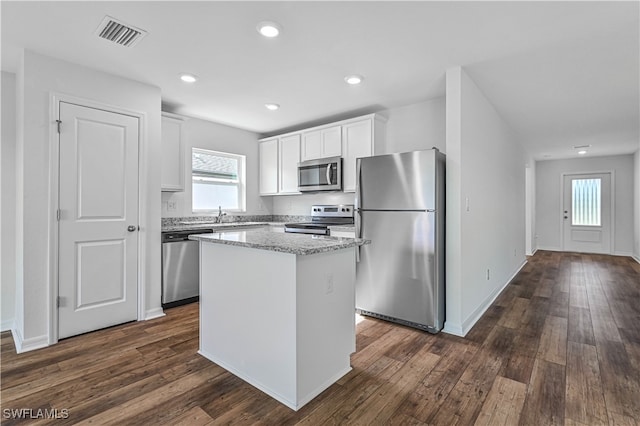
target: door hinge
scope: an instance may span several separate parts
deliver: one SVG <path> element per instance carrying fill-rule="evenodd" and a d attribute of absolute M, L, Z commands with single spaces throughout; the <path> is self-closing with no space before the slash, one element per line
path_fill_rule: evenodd
<path fill-rule="evenodd" d="M 57 131 L 60 135 L 61 131 L 61 125 L 62 121 L 60 120 L 56 120 L 57 126 Z"/>
<path fill-rule="evenodd" d="M 60 221 L 61 213 L 60 209 L 57 209 L 56 212 L 56 220 L 59 221 Z"/>
<path fill-rule="evenodd" d="M 64 307 L 65 305 L 65 298 L 61 296 L 58 296 L 56 299 L 56 306 L 57 308 Z"/>

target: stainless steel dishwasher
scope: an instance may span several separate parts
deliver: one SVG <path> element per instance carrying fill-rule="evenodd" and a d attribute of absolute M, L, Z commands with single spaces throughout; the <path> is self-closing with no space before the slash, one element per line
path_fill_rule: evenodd
<path fill-rule="evenodd" d="M 212 233 L 214 229 L 200 229 L 194 230 L 162 232 L 162 305 L 164 309 L 197 301 L 199 296 L 199 242 L 188 240 L 189 235 L 208 233 Z"/>

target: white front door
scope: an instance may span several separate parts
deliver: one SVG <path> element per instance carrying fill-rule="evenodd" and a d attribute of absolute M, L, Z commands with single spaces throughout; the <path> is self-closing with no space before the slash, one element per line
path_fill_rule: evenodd
<path fill-rule="evenodd" d="M 138 118 L 60 101 L 59 106 L 61 125 L 59 140 L 59 206 L 60 210 L 58 266 L 59 282 L 58 337 L 63 338 L 137 319 L 138 253 L 138 159 L 139 127 Z"/>
<path fill-rule="evenodd" d="M 599 173 L 597 174 L 564 175 L 563 202 L 563 251 L 611 254 L 611 173 Z"/>

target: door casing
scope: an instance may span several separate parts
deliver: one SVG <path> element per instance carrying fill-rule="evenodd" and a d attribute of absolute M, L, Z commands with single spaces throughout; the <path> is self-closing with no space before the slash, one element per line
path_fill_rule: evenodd
<path fill-rule="evenodd" d="M 49 284 L 48 288 L 49 296 L 49 311 L 47 316 L 49 320 L 49 334 L 48 345 L 58 343 L 58 309 L 57 305 L 58 295 L 58 262 L 59 258 L 58 247 L 59 242 L 57 212 L 59 208 L 59 170 L 60 166 L 59 155 L 59 140 L 57 128 L 60 102 L 64 102 L 126 115 L 137 117 L 139 121 L 138 172 L 138 223 L 141 231 L 137 232 L 138 244 L 138 264 L 143 266 L 138 268 L 137 281 L 137 294 L 138 298 L 137 315 L 137 321 L 143 320 L 145 316 L 145 290 L 146 286 L 144 268 L 146 264 L 146 251 L 144 241 L 146 234 L 146 211 L 145 204 L 140 201 L 146 198 L 147 188 L 143 166 L 143 154 L 146 150 L 146 126 L 147 120 L 146 113 L 130 110 L 124 108 L 66 94 L 53 92 L 49 94 L 50 102 L 50 120 L 49 143 L 50 152 L 49 195 Z"/>
<path fill-rule="evenodd" d="M 560 206 L 559 215 L 561 238 L 561 250 L 566 251 L 566 247 L 564 227 L 564 220 L 563 215 L 565 195 L 566 195 L 564 182 L 566 177 L 581 175 L 604 174 L 610 174 L 610 229 L 610 233 L 609 254 L 613 254 L 615 245 L 615 170 L 606 170 L 604 171 L 591 171 L 579 172 L 561 173 L 560 180 Z"/>

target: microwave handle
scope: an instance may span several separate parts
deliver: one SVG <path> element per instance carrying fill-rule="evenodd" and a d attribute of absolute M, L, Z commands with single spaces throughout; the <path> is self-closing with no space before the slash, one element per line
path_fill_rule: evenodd
<path fill-rule="evenodd" d="M 330 185 L 332 184 L 331 177 L 331 164 L 330 162 L 327 166 L 326 174 L 327 184 Z"/>

